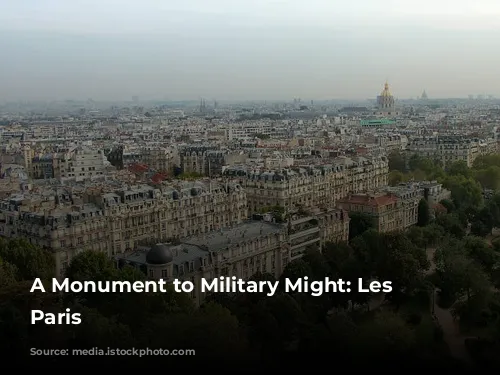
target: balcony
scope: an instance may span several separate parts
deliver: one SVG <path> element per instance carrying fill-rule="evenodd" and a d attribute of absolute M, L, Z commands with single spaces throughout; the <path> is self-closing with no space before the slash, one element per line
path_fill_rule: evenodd
<path fill-rule="evenodd" d="M 294 233 L 289 236 L 290 240 L 293 240 L 298 238 L 316 233 L 319 233 L 320 230 L 319 227 L 315 227 L 308 229 L 304 230 Z"/>
<path fill-rule="evenodd" d="M 307 246 L 315 244 L 315 243 L 320 241 L 320 238 L 318 237 L 307 241 L 293 245 L 291 245 L 291 250 L 293 251 L 299 248 L 303 247 L 307 247 Z"/>

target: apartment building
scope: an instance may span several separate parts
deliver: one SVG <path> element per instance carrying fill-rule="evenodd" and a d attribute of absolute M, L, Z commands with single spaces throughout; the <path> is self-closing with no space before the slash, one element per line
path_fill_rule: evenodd
<path fill-rule="evenodd" d="M 277 223 L 270 214 L 262 215 L 257 219 L 244 221 L 234 226 L 192 236 L 165 243 L 160 243 L 149 246 L 139 246 L 115 256 L 118 267 L 132 266 L 142 271 L 151 279 L 165 279 L 170 282 L 174 279 L 188 280 L 194 283 L 195 288 L 190 294 L 195 304 L 201 304 L 207 295 L 200 289 L 202 277 L 209 280 L 223 276 L 234 276 L 246 280 L 258 273 L 269 273 L 278 279 L 288 263 L 303 256 L 306 251 L 314 249 L 320 250 L 322 243 L 336 239 L 347 241 L 349 222 L 346 212 L 338 210 L 321 210 L 313 215 L 301 215 L 295 214 L 285 222 Z"/>
<path fill-rule="evenodd" d="M 197 173 L 206 176 L 213 177 L 221 175 L 225 166 L 232 165 L 236 163 L 243 163 L 246 159 L 246 155 L 240 151 L 234 151 L 226 149 L 222 149 L 218 146 L 190 146 L 181 148 L 180 153 L 180 165 L 184 173 Z"/>
<path fill-rule="evenodd" d="M 226 168 L 223 175 L 238 182 L 246 189 L 249 211 L 253 214 L 265 207 L 274 206 L 279 206 L 289 210 L 299 207 L 306 209 L 316 207 L 334 207 L 336 201 L 348 195 L 348 194 L 373 190 L 387 185 L 388 162 L 386 157 L 362 158 L 364 157 L 348 158 L 335 158 L 334 163 L 316 166 L 286 168 L 270 170 L 258 169 L 253 169 L 246 166 L 236 166 Z"/>
<path fill-rule="evenodd" d="M 55 254 L 57 273 L 62 275 L 72 257 L 81 251 L 90 249 L 105 252 L 110 256 L 152 241 L 165 241 L 217 230 L 239 224 L 247 218 L 246 198 L 244 190 L 237 184 L 217 184 L 207 180 L 202 180 L 194 183 L 180 182 L 173 184 L 163 184 L 159 188 L 143 185 L 105 190 L 101 187 L 88 188 L 78 198 L 73 191 L 51 190 L 37 194 L 26 194 L 10 197 L 0 202 L 0 235 L 7 237 L 23 237 L 35 244 L 52 250 Z"/>
<path fill-rule="evenodd" d="M 405 219 L 411 215 L 405 211 L 405 207 L 396 196 L 385 193 L 369 193 L 367 194 L 354 194 L 338 202 L 339 207 L 349 213 L 363 213 L 372 217 L 374 226 L 376 230 L 382 233 L 405 229 L 407 223 L 413 221 Z"/>
<path fill-rule="evenodd" d="M 180 159 L 178 151 L 176 147 L 161 147 L 146 147 L 141 150 L 141 162 L 149 166 L 149 168 L 160 172 L 168 173 L 172 173 L 175 166 L 180 166 Z"/>
<path fill-rule="evenodd" d="M 318 221 L 318 225 L 320 229 L 321 246 L 328 242 L 346 242 L 349 238 L 349 226 L 350 220 L 347 211 L 331 208 L 321 207 L 323 208 L 314 208 L 310 210 L 310 214 Z"/>
<path fill-rule="evenodd" d="M 29 145 L 24 145 L 23 149 L 25 168 L 30 177 L 34 179 L 51 179 L 49 178 L 82 180 L 97 176 L 103 175 L 107 162 L 103 150 L 95 149 L 85 146 L 75 146 L 64 150 L 58 149 L 51 150 L 50 148 L 39 151 Z"/>
<path fill-rule="evenodd" d="M 279 277 L 290 260 L 290 250 L 286 240 L 286 226 L 269 222 L 257 221 L 246 221 L 236 226 L 186 238 L 176 243 L 161 243 L 150 246 L 141 246 L 127 253 L 119 254 L 115 257 L 118 266 L 129 265 L 139 268 L 151 279 L 165 279 L 169 281 L 176 279 L 187 280 L 193 282 L 196 288 L 190 293 L 194 303 L 198 305 L 206 298 L 206 294 L 201 292 L 201 278 L 209 280 L 223 276 L 247 279 L 258 273 L 268 273 Z"/>
<path fill-rule="evenodd" d="M 456 136 L 421 136 L 412 138 L 407 146 L 407 152 L 410 156 L 415 154 L 421 157 L 429 158 L 440 161 L 444 167 L 446 167 L 457 161 L 465 161 L 470 168 L 473 164 L 474 160 L 481 154 L 481 150 L 484 152 L 490 152 L 492 149 L 491 143 L 487 144 L 491 146 L 480 147 L 479 139 L 473 139 L 458 135 Z"/>
<path fill-rule="evenodd" d="M 398 199 L 398 205 L 401 211 L 400 214 L 400 218 L 403 222 L 399 224 L 403 228 L 407 228 L 418 223 L 418 207 L 420 202 L 425 196 L 425 189 L 417 184 L 408 183 L 410 184 L 403 184 L 393 187 L 388 187 L 384 189 L 386 193 L 396 196 Z"/>
<path fill-rule="evenodd" d="M 262 135 L 274 138 L 280 138 L 287 137 L 289 134 L 288 128 L 283 123 L 269 122 L 259 122 L 261 121 L 253 122 L 249 121 L 244 123 L 235 125 L 233 124 L 223 127 L 226 132 L 228 140 L 251 138 L 255 137 L 257 135 Z"/>
<path fill-rule="evenodd" d="M 318 220 L 311 216 L 307 216 L 303 217 L 293 217 L 288 222 L 288 238 L 290 253 L 290 260 L 292 261 L 300 258 L 309 250 L 315 249 L 319 250 L 321 246 L 320 228 L 318 225 Z"/>
<path fill-rule="evenodd" d="M 451 191 L 444 188 L 442 184 L 441 184 L 436 181 L 424 181 L 418 183 L 420 187 L 424 190 L 424 197 L 429 202 L 429 206 L 433 206 L 443 200 L 451 199 Z"/>
<path fill-rule="evenodd" d="M 424 181 L 418 183 L 420 187 L 424 190 L 424 197 L 427 201 L 429 206 L 430 215 L 433 219 L 436 215 L 437 210 L 441 208 L 439 203 L 443 200 L 447 200 L 451 199 L 451 191 L 444 188 L 441 184 L 436 181 Z"/>
<path fill-rule="evenodd" d="M 107 162 L 103 150 L 82 146 L 76 146 L 78 147 L 71 148 L 66 152 L 56 154 L 53 161 L 54 169 L 54 177 L 62 179 L 72 179 L 81 180 L 103 175 Z"/>

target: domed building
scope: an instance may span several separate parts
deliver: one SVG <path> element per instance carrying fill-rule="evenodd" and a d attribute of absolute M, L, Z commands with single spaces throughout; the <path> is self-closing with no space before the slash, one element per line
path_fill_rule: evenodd
<path fill-rule="evenodd" d="M 153 246 L 149 250 L 146 255 L 146 262 L 151 265 L 164 265 L 172 262 L 174 257 L 172 252 L 168 245 L 164 244 L 157 244 Z"/>
<path fill-rule="evenodd" d="M 388 82 L 386 82 L 383 90 L 377 98 L 378 115 L 387 116 L 391 116 L 398 115 L 395 106 L 395 101 L 394 97 L 390 91 Z"/>

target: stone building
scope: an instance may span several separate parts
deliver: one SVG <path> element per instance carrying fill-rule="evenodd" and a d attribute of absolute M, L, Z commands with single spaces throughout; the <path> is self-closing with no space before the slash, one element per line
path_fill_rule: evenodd
<path fill-rule="evenodd" d="M 411 138 L 407 146 L 407 155 L 417 155 L 423 158 L 428 158 L 439 161 L 445 168 L 458 161 L 464 161 L 470 168 L 474 161 L 480 154 L 480 144 L 479 139 L 471 139 L 461 135 L 451 136 L 444 136 L 438 135 L 436 136 L 421 136 Z M 488 147 L 482 150 L 490 150 Z"/>
<path fill-rule="evenodd" d="M 180 164 L 181 168 L 184 173 L 197 173 L 209 177 L 213 177 L 220 176 L 224 168 L 223 167 L 245 162 L 246 156 L 243 152 L 226 149 L 222 149 L 218 146 L 195 146 L 192 145 L 181 148 L 180 154 Z"/>
<path fill-rule="evenodd" d="M 249 210 L 252 214 L 266 207 L 273 206 L 279 206 L 288 211 L 301 207 L 305 209 L 317 207 L 334 207 L 337 200 L 345 197 L 349 194 L 374 190 L 387 185 L 388 165 L 387 158 L 383 157 L 366 158 L 362 157 L 348 158 L 335 158 L 333 163 L 317 166 L 287 168 L 271 170 L 255 169 L 244 166 L 237 166 L 226 168 L 224 172 L 224 176 L 236 181 L 246 190 Z"/>
<path fill-rule="evenodd" d="M 376 193 L 374 194 L 355 194 L 343 199 L 338 202 L 339 207 L 350 214 L 355 213 L 362 213 L 372 217 L 374 226 L 376 230 L 382 233 L 405 229 L 405 214 L 403 205 L 401 205 L 399 200 L 396 196 L 385 193 Z"/>
<path fill-rule="evenodd" d="M 75 254 L 86 249 L 102 251 L 111 256 L 151 241 L 165 241 L 217 230 L 239 224 L 247 218 L 246 196 L 244 190 L 238 185 L 229 183 L 222 185 L 202 180 L 197 182 L 180 182 L 176 184 L 165 184 L 159 188 L 143 185 L 110 191 L 104 191 L 97 187 L 87 189 L 80 198 L 70 191 L 49 191 L 39 194 L 27 194 L 10 197 L 0 202 L 0 235 L 7 237 L 23 237 L 35 244 L 52 250 L 55 254 L 57 271 L 61 275 Z"/>
<path fill-rule="evenodd" d="M 286 240 L 286 226 L 273 223 L 258 221 L 246 221 L 236 226 L 195 236 L 188 237 L 175 244 L 169 243 L 161 243 L 145 247 L 141 247 L 115 257 L 119 266 L 130 265 L 138 268 L 144 271 L 150 279 L 164 279 L 168 281 L 179 279 L 193 282 L 195 286 L 191 296 L 195 304 L 200 305 L 207 295 L 201 292 L 201 278 L 212 280 L 221 276 L 235 276 L 242 279 L 248 279 L 258 273 L 269 273 L 279 278 L 290 259 L 290 250 Z"/>
<path fill-rule="evenodd" d="M 323 245 L 328 242 L 346 242 L 349 238 L 349 226 L 350 220 L 347 211 L 331 208 L 315 208 L 310 211 L 311 215 L 318 221 L 320 232 L 321 244 Z"/>
<path fill-rule="evenodd" d="M 64 179 L 73 178 L 77 180 L 81 180 L 103 175 L 107 162 L 104 151 L 99 149 L 93 149 L 89 147 L 78 146 L 67 150 L 67 152 L 56 154 L 54 158 L 54 178 Z"/>
<path fill-rule="evenodd" d="M 49 179 L 53 178 L 62 179 L 70 179 L 81 180 L 103 175 L 107 162 L 103 150 L 95 149 L 83 146 L 76 146 L 65 149 L 55 149 L 53 150 L 49 148 L 37 151 L 29 145 L 23 145 L 24 162 L 25 170 L 32 179 Z"/>
<path fill-rule="evenodd" d="M 398 205 L 401 210 L 401 217 L 402 221 L 401 226 L 403 228 L 407 228 L 418 223 L 418 207 L 421 200 L 425 198 L 424 189 L 417 184 L 411 183 L 406 184 L 401 184 L 394 187 L 388 187 L 384 189 L 388 194 L 392 194 L 398 198 Z"/>
<path fill-rule="evenodd" d="M 141 162 L 147 165 L 151 169 L 160 172 L 171 174 L 173 173 L 174 167 L 180 165 L 180 159 L 179 154 L 177 148 L 173 147 L 148 147 L 141 150 Z"/>
<path fill-rule="evenodd" d="M 190 146 L 181 147 L 179 151 L 181 168 L 184 173 L 195 173 L 208 176 L 207 172 L 207 168 L 210 169 L 207 157 L 207 153 L 210 151 L 216 151 L 220 150 L 220 146 L 216 145 L 188 145 Z"/>
<path fill-rule="evenodd" d="M 379 96 L 377 96 L 377 110 L 376 114 L 383 116 L 392 116 L 399 115 L 396 109 L 394 97 L 390 91 L 389 84 L 386 82 L 383 90 Z"/>

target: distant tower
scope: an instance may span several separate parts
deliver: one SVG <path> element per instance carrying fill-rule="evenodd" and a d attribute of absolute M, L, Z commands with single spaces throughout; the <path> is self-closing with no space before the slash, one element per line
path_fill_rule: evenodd
<path fill-rule="evenodd" d="M 423 100 L 427 100 L 428 98 L 428 96 L 425 90 L 424 90 L 421 96 L 422 101 Z"/>
<path fill-rule="evenodd" d="M 386 82 L 384 86 L 384 90 L 381 93 L 377 98 L 377 103 L 380 114 L 394 115 L 396 111 L 395 110 L 395 100 L 389 89 L 389 84 Z"/>

